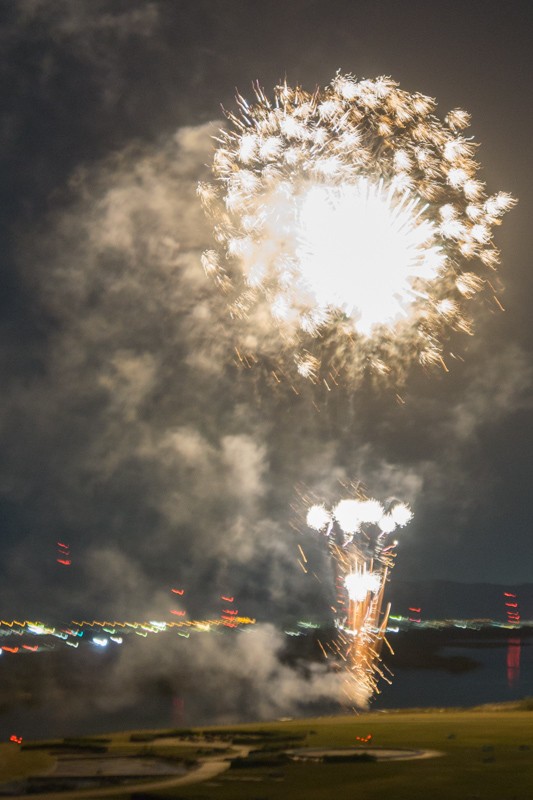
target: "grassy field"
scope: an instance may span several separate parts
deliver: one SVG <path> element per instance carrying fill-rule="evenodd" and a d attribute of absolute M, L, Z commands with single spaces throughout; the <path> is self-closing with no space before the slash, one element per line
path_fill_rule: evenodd
<path fill-rule="evenodd" d="M 8 781 L 45 771 L 53 766 L 55 758 L 45 751 L 26 751 L 22 750 L 16 745 L 10 744 L 0 744 L 0 781 Z"/>
<path fill-rule="evenodd" d="M 357 716 L 308 719 L 254 725 L 232 726 L 231 730 L 218 728 L 202 729 L 205 733 L 223 736 L 229 746 L 253 735 L 254 745 L 260 752 L 250 754 L 254 767 L 244 762 L 209 781 L 157 793 L 161 797 L 231 800 L 299 799 L 304 800 L 370 800 L 387 797 L 391 800 L 456 800 L 479 798 L 486 800 L 533 800 L 533 711 L 493 711 L 427 711 L 403 713 L 374 713 Z M 283 750 L 287 747 L 355 746 L 357 736 L 363 737 L 372 734 L 371 747 L 428 749 L 443 752 L 441 757 L 415 761 L 329 764 L 284 761 Z M 147 742 L 132 742 L 129 734 L 109 735 L 108 754 L 150 754 L 199 757 L 210 749 L 207 741 L 188 742 L 176 740 L 176 745 L 158 744 L 157 738 Z M 0 780 L 5 781 L 18 776 L 44 771 L 53 764 L 54 750 L 21 750 L 17 745 L 0 745 Z M 287 746 L 285 737 L 298 737 L 299 741 Z M 269 760 L 264 765 L 260 764 L 261 757 Z"/>
<path fill-rule="evenodd" d="M 531 800 L 533 796 L 533 712 L 458 712 L 378 714 L 296 721 L 262 727 L 307 737 L 302 744 L 314 747 L 354 745 L 357 737 L 372 733 L 372 746 L 432 749 L 445 753 L 442 757 L 416 761 L 339 764 L 291 763 L 281 767 L 231 770 L 214 780 L 214 786 L 198 785 L 173 790 L 172 796 L 182 798 L 217 798 L 221 800 L 258 800 L 268 798 L 312 800 L 368 800 L 387 797 L 391 800 L 440 800 L 480 798 L 487 800 Z"/>

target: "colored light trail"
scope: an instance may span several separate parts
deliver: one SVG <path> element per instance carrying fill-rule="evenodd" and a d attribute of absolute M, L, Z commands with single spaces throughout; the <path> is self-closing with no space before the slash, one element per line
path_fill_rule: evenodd
<path fill-rule="evenodd" d="M 40 621 L 20 620 L 0 620 L 0 653 L 14 654 L 37 653 L 55 649 L 58 645 L 63 644 L 77 649 L 81 642 L 103 647 L 110 643 L 121 645 L 128 636 L 136 635 L 144 637 L 151 635 L 174 632 L 187 638 L 192 633 L 207 633 L 226 628 L 236 629 L 255 624 L 256 620 L 246 616 L 239 616 L 237 612 L 225 613 L 219 618 L 197 620 L 163 621 L 75 620 L 64 626 L 52 626 Z M 7 644 L 11 637 L 21 637 L 20 642 L 15 645 Z"/>

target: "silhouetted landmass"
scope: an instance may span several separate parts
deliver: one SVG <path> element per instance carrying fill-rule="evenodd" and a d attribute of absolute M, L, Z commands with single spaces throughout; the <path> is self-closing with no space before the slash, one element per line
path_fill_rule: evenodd
<path fill-rule="evenodd" d="M 503 622 L 507 621 L 504 592 L 516 594 L 521 620 L 533 620 L 533 584 L 510 585 L 506 584 L 474 583 L 470 584 L 447 581 L 396 581 L 394 575 L 387 587 L 387 599 L 392 602 L 392 614 L 408 617 L 413 614 L 408 609 L 413 607 L 421 608 L 420 615 L 422 619 L 491 619 Z"/>

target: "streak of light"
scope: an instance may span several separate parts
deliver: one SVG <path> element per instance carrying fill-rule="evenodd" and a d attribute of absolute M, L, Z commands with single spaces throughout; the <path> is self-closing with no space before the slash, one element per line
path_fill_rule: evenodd
<path fill-rule="evenodd" d="M 308 561 L 302 548 L 300 544 L 298 544 L 298 548 L 302 556 L 303 561 L 304 561 L 307 565 Z"/>

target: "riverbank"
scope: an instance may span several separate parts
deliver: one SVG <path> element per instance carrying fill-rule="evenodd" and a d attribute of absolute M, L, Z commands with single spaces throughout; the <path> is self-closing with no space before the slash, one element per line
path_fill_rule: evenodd
<path fill-rule="evenodd" d="M 506 705 L 466 710 L 435 709 L 302 719 L 253 725 L 120 733 L 76 740 L 76 752 L 68 751 L 68 739 L 21 745 L 12 743 L 0 745 L 0 777 L 6 798 L 6 780 L 27 779 L 40 774 L 44 783 L 33 789 L 32 798 L 57 797 L 67 800 L 120 795 L 139 800 L 161 797 L 231 800 L 257 800 L 261 798 L 330 800 L 333 785 L 336 800 L 364 796 L 366 800 L 382 797 L 384 791 L 395 800 L 428 800 L 445 800 L 449 797 L 528 800 L 533 776 L 533 712 L 530 701 L 511 709 Z M 65 769 L 65 759 L 80 772 L 80 761 L 121 759 L 120 781 L 113 785 L 97 783 L 82 790 L 62 789 L 55 783 L 52 791 L 45 791 L 47 777 L 52 783 Z M 146 775 L 139 781 L 139 765 L 144 759 L 148 770 L 158 771 L 163 763 L 174 765 L 174 775 Z M 396 758 L 377 758 L 380 753 L 396 753 Z M 411 758 L 426 752 L 439 758 Z M 106 747 L 105 752 L 94 753 L 94 747 Z"/>

